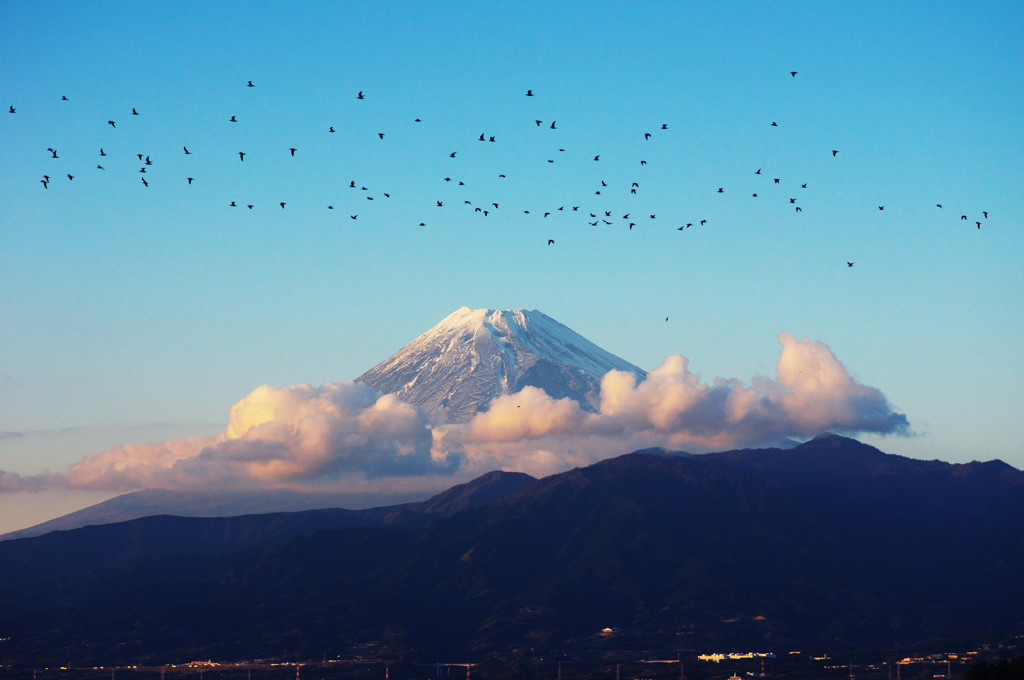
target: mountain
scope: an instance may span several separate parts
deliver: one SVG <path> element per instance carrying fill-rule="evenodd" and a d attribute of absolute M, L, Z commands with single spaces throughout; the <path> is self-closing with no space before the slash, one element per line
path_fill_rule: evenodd
<path fill-rule="evenodd" d="M 120 495 L 111 499 L 27 528 L 0 535 L 0 541 L 38 536 L 54 531 L 65 531 L 88 526 L 119 522 L 157 515 L 172 515 L 184 517 L 229 517 L 242 515 L 335 508 L 361 509 L 421 501 L 429 495 L 430 491 L 398 493 L 359 494 L 355 493 L 319 493 L 290 490 L 239 490 L 195 491 L 147 489 Z"/>
<path fill-rule="evenodd" d="M 598 407 L 600 380 L 611 369 L 631 372 L 641 380 L 647 375 L 643 370 L 602 349 L 577 333 L 537 310 L 497 310 L 462 307 L 384 361 L 357 378 L 382 393 L 393 393 L 422 409 L 434 423 L 467 421 L 499 395 L 516 392 L 527 386 L 540 387 L 553 398 L 569 397 L 579 402 L 583 408 L 593 411 Z"/>
<path fill-rule="evenodd" d="M 0 543 L 0 630 L 16 632 L 17 644 L 0 648 L 0 663 L 25 665 L 67 659 L 93 663 L 168 663 L 196 658 L 318 657 L 371 647 L 427 662 L 441 657 L 521 659 L 553 648 L 596 660 L 609 649 L 659 650 L 674 659 L 676 650 L 755 649 L 861 649 L 908 645 L 931 646 L 1019 631 L 1024 610 L 1024 473 L 998 461 L 958 465 L 893 456 L 846 438 L 826 435 L 788 450 L 767 449 L 688 455 L 656 450 L 634 453 L 538 480 L 500 475 L 486 477 L 425 504 L 349 514 L 303 513 L 210 520 L 190 519 L 187 533 L 168 533 L 169 518 L 153 518 Z M 622 634 L 606 639 L 597 634 L 604 626 L 620 628 Z"/>

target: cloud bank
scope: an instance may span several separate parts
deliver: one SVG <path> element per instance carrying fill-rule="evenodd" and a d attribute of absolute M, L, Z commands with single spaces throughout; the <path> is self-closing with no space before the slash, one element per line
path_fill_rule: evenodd
<path fill-rule="evenodd" d="M 465 478 L 495 469 L 515 470 L 541 476 L 645 447 L 658 446 L 695 452 L 770 444 L 791 437 L 810 437 L 823 432 L 908 434 L 909 425 L 905 415 L 895 412 L 881 390 L 857 383 L 824 343 L 780 333 L 778 339 L 782 347 L 774 378 L 757 377 L 749 382 L 721 378 L 706 382 L 689 370 L 687 358 L 672 354 L 641 383 L 629 372 L 611 371 L 602 378 L 599 411 L 591 414 L 570 398 L 554 399 L 535 386 L 498 398 L 468 423 L 432 427 L 420 410 L 392 395 L 381 395 L 365 384 L 349 381 L 318 386 L 259 387 L 231 407 L 226 431 L 219 435 L 115 448 L 83 459 L 63 473 L 29 476 L 0 472 L 0 491 L 27 491 L 50 487 L 120 491 L 141 489 L 283 488 L 356 491 L 415 488 L 418 479 Z"/>

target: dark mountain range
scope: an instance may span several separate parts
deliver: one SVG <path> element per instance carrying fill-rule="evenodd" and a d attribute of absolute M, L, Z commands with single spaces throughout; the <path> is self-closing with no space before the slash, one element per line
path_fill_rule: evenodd
<path fill-rule="evenodd" d="M 901 458 L 842 437 L 826 436 L 788 450 L 769 449 L 690 455 L 651 451 L 627 455 L 539 480 L 496 473 L 425 503 L 368 511 L 328 511 L 206 520 L 159 517 L 0 543 L 0 629 L 13 643 L 0 648 L 0 663 L 30 664 L 50 661 L 164 663 L 200 658 L 340 655 L 363 644 L 423 657 L 449 654 L 472 659 L 530 654 L 530 649 L 596 649 L 607 645 L 659 650 L 740 648 L 783 649 L 813 645 L 831 649 L 958 639 L 1013 630 L 1024 617 L 1024 473 L 998 462 L 959 465 Z M 621 629 L 613 639 L 597 635 L 605 625 Z"/>

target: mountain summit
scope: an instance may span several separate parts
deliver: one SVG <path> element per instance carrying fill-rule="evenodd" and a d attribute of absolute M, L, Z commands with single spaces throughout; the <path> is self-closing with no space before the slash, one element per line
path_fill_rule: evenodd
<path fill-rule="evenodd" d="M 527 386 L 539 387 L 553 398 L 569 397 L 579 402 L 582 408 L 595 412 L 599 404 L 600 379 L 612 369 L 632 372 L 641 380 L 647 375 L 643 370 L 604 350 L 572 330 L 537 310 L 497 310 L 462 307 L 387 359 L 357 378 L 382 393 L 392 393 L 422 409 L 433 423 L 467 422 L 476 413 L 485 409 L 496 396 L 516 392 Z"/>

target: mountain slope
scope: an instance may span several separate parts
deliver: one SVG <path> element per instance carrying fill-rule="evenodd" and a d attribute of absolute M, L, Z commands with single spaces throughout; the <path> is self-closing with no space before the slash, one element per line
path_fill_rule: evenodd
<path fill-rule="evenodd" d="M 472 310 L 464 306 L 387 359 L 357 378 L 382 393 L 393 393 L 424 410 L 432 422 L 465 422 L 501 394 L 516 392 L 526 386 L 540 387 L 554 398 L 568 397 L 577 400 L 583 408 L 594 411 L 598 405 L 600 380 L 610 369 L 629 371 L 642 378 L 646 375 L 643 370 L 604 350 L 553 319 L 536 310 Z"/>
<path fill-rule="evenodd" d="M 466 488 L 438 502 L 453 514 L 430 514 L 402 509 L 389 520 L 327 528 L 255 550 L 205 555 L 176 551 L 147 555 L 144 546 L 161 546 L 159 535 L 104 549 L 110 557 L 77 574 L 0 584 L 0 629 L 20 631 L 16 651 L 0 652 L 0 663 L 30 663 L 50 658 L 155 660 L 252 657 L 269 648 L 300 656 L 340 652 L 367 641 L 387 640 L 426 657 L 448 654 L 474 658 L 532 648 L 594 649 L 598 629 L 617 626 L 629 634 L 615 643 L 645 649 L 674 649 L 683 634 L 689 648 L 842 648 L 971 638 L 1016 629 L 1024 609 L 1024 473 L 998 462 L 957 465 L 901 458 L 841 437 L 825 437 L 788 450 L 764 449 L 691 456 L 635 453 L 525 484 L 500 499 L 455 510 L 482 491 Z M 80 531 L 0 544 L 0 570 L 47 539 L 55 557 L 87 543 L 75 537 Z M 512 478 L 480 482 L 502 487 Z M 133 561 L 114 556 L 137 551 Z"/>

